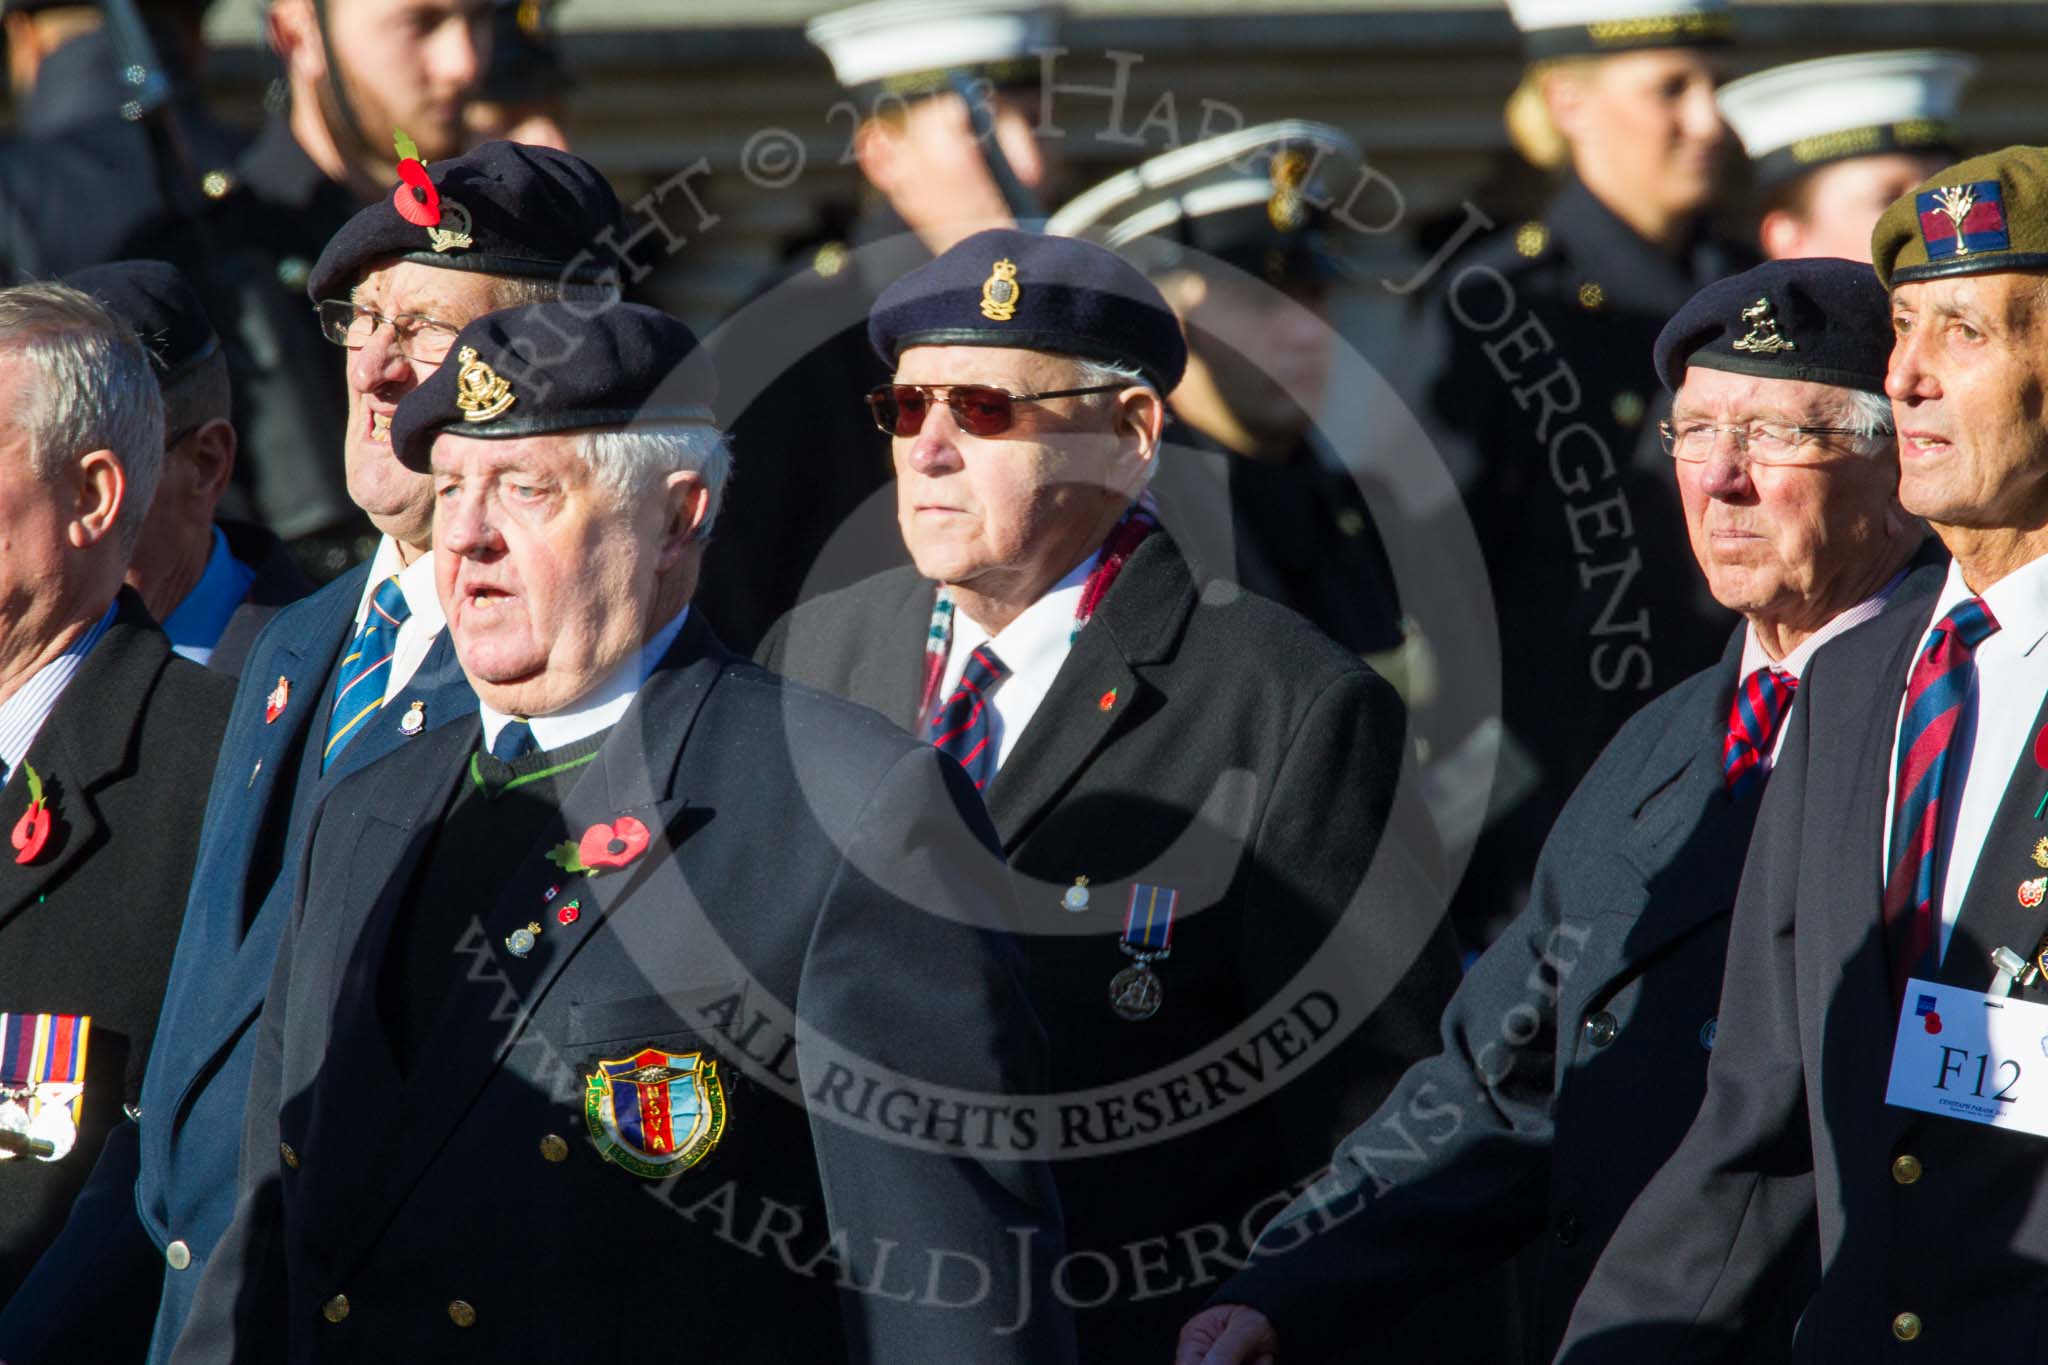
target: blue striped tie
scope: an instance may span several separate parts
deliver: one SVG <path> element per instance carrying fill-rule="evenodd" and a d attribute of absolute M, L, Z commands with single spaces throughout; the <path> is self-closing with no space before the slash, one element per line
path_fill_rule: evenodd
<path fill-rule="evenodd" d="M 377 586 L 363 624 L 340 663 L 338 685 L 322 765 L 323 774 L 366 722 L 383 704 L 399 629 L 411 613 L 395 574 Z"/>

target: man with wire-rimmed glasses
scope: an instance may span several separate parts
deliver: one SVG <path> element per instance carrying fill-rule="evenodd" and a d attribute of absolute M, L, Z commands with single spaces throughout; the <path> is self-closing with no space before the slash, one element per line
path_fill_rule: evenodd
<path fill-rule="evenodd" d="M 1676 395 L 1663 440 L 1673 459 L 1691 547 L 1716 601 L 1744 616 L 1716 665 L 1679 684 L 1626 722 L 1571 797 L 1544 845 L 1528 906 L 1466 975 L 1442 1021 L 1443 1051 L 1411 1068 L 1379 1110 L 1336 1151 L 1332 1173 L 1273 1222 L 1256 1256 L 1183 1331 L 1177 1365 L 1352 1358 L 1413 1298 L 1524 1254 L 1523 1359 L 1551 1360 L 1587 1277 L 1632 1201 L 1675 1150 L 1700 1105 L 1714 1044 L 1733 904 L 1763 789 L 1804 669 L 1820 645 L 1882 612 L 1925 610 L 1943 580 L 1940 550 L 1899 506 L 1896 439 L 1884 385 L 1891 340 L 1886 296 L 1868 267 L 1840 259 L 1773 262 L 1703 289 L 1666 325 L 1654 348 L 1657 375 Z M 1791 1318 L 1760 1321 L 1753 1360 L 1770 1359 L 1791 1333 Z M 1619 531 L 1590 514 L 1573 531 L 1587 540 Z"/>
<path fill-rule="evenodd" d="M 93 1273 L 38 1289 L 42 1300 L 111 1292 L 161 1295 L 151 1360 L 166 1359 L 186 1317 L 194 1284 L 230 1216 L 254 1034 L 282 919 L 290 907 L 297 847 L 305 818 L 333 782 L 432 727 L 475 710 L 475 700 L 445 639 L 430 550 L 431 482 L 394 459 L 388 429 L 398 401 L 437 370 L 461 326 L 486 312 L 525 302 L 570 298 L 587 305 L 616 297 L 597 244 L 620 225 L 617 198 L 599 172 L 570 154 L 500 142 L 428 166 L 401 165 L 403 183 L 354 216 L 333 238 L 312 271 L 309 292 L 347 370 L 348 420 L 342 443 L 349 494 L 381 532 L 372 560 L 279 614 L 251 649 L 216 768 L 188 907 L 140 1106 L 140 1174 L 133 1197 L 99 1200 L 99 1206 L 138 1210 L 159 1255 L 138 1266 L 81 1253 L 69 1259 Z M 137 1180 L 132 1163 L 95 1172 L 94 1184 Z"/>

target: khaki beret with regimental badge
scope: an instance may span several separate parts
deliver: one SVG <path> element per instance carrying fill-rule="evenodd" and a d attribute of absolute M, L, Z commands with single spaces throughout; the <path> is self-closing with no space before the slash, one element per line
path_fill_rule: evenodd
<path fill-rule="evenodd" d="M 1872 260 L 1879 279 L 1886 287 L 1931 278 L 2006 270 L 2048 270 L 2048 147 L 2013 146 L 1949 166 L 1893 203 L 1879 219 L 1872 237 Z"/>

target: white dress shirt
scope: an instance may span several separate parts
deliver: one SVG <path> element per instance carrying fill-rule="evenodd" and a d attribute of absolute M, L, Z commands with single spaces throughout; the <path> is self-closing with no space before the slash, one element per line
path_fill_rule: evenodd
<path fill-rule="evenodd" d="M 1754 625 L 1747 625 L 1738 681 L 1747 680 L 1757 668 L 1773 667 L 1803 682 L 1807 665 L 1819 648 L 1858 625 L 1876 617 L 1907 575 L 1902 569 L 1874 594 L 1830 619 L 1819 630 L 1778 660 L 1771 659 L 1762 645 Z M 1761 767 L 1766 773 L 1775 761 L 1788 727 L 1781 722 L 1777 727 L 1770 753 L 1765 756 Z"/>
<path fill-rule="evenodd" d="M 0 705 L 0 782 L 4 782 L 28 752 L 64 691 L 115 618 L 117 607 L 111 605 L 93 626 L 58 657 L 47 662 Z"/>
<path fill-rule="evenodd" d="M 998 771 L 1044 700 L 1070 648 L 1074 617 L 1087 581 L 1099 561 L 1099 551 L 1083 561 L 993 637 L 962 610 L 955 610 L 950 652 L 937 696 L 951 697 L 975 648 L 988 644 L 1009 671 L 990 693 L 991 729 Z"/>
<path fill-rule="evenodd" d="M 395 573 L 410 613 L 399 628 L 384 696 L 388 699 L 398 694 L 416 672 L 446 621 L 434 579 L 434 554 L 430 551 L 421 554 L 408 566 L 401 567 L 397 543 L 388 535 L 381 537 L 355 615 L 350 638 L 363 627 L 376 587 Z"/>
<path fill-rule="evenodd" d="M 630 657 L 575 704 L 550 715 L 527 717 L 539 750 L 550 750 L 570 744 L 610 727 L 624 715 L 640 689 L 678 636 L 690 613 L 687 606 L 674 619 L 654 634 L 635 655 Z M 484 733 L 483 746 L 487 752 L 513 717 L 479 700 Z"/>
<path fill-rule="evenodd" d="M 1942 876 L 1940 950 L 1944 955 L 1985 838 L 2018 762 L 2029 754 L 2034 737 L 2033 722 L 2048 688 L 2048 583 L 2048 557 L 2042 557 L 2007 576 L 1981 594 L 1972 594 L 1953 562 L 1913 658 L 1926 649 L 1933 625 L 1958 604 L 1974 595 L 1980 595 L 2000 627 L 1975 648 L 1974 731 L 1962 780 L 1945 783 L 1937 859 Z M 1896 783 L 1898 728 L 1902 723 L 1911 664 L 1900 680 L 1900 699 L 1887 785 L 1882 857 L 1888 864 Z M 1880 866 L 1880 887 L 1889 868 Z"/>

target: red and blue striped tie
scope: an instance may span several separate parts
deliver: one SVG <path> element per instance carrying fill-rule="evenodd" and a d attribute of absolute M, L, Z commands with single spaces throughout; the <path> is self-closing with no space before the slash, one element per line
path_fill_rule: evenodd
<path fill-rule="evenodd" d="M 1738 686 L 1731 708 L 1727 734 L 1724 740 L 1724 778 L 1732 798 L 1741 796 L 1761 776 L 1777 730 L 1792 701 L 1798 685 L 1799 678 L 1783 670 L 1767 666 L 1756 669 Z"/>
<path fill-rule="evenodd" d="M 1916 972 L 1935 944 L 1940 878 L 1940 829 L 1945 788 L 1952 782 L 1959 787 L 1967 775 L 1969 728 L 1964 723 L 1972 706 L 1975 682 L 1974 649 L 2000 627 L 1983 600 L 1973 597 L 1958 604 L 1934 626 L 1911 671 L 1897 743 L 1895 785 L 1888 865 L 1883 901 L 1883 923 L 1893 971 L 1895 993 L 1903 993 L 1905 980 Z"/>
<path fill-rule="evenodd" d="M 1009 672 L 1007 666 L 985 645 L 972 652 L 955 690 L 931 721 L 933 745 L 960 763 L 980 791 L 996 771 L 996 755 L 989 709 L 989 693 Z"/>

